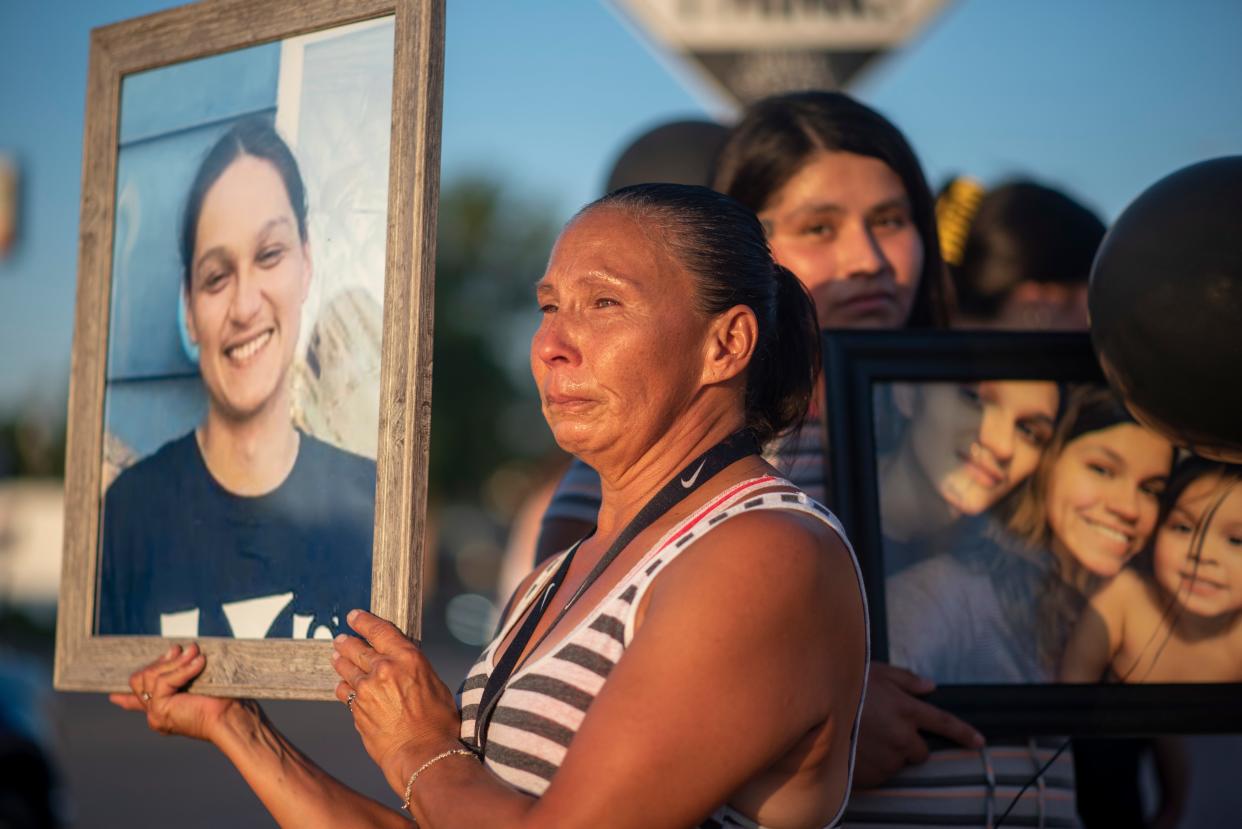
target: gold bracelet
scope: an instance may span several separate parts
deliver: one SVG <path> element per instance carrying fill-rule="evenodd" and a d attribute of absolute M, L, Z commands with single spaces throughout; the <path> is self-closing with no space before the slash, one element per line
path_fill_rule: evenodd
<path fill-rule="evenodd" d="M 407 783 L 401 808 L 408 812 L 414 784 L 419 775 L 437 762 L 453 755 L 463 755 L 473 757 L 478 757 L 475 752 L 465 748 L 457 748 L 444 751 L 428 760 L 412 773 Z"/>

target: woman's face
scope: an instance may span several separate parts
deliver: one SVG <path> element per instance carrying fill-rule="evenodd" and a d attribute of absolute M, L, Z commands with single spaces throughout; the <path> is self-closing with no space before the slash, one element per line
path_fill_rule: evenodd
<path fill-rule="evenodd" d="M 308 246 L 300 239 L 297 221 L 280 175 L 271 163 L 245 154 L 230 164 L 205 194 L 198 220 L 187 304 L 187 318 L 190 337 L 199 346 L 201 372 L 212 409 L 232 420 L 245 420 L 284 397 L 287 376 L 299 335 L 301 310 L 309 288 L 311 263 Z"/>
<path fill-rule="evenodd" d="M 1047 519 L 1056 545 L 1092 574 L 1103 577 L 1115 576 L 1129 559 L 1139 551 L 1154 529 L 1158 508 L 1158 499 L 1170 471 L 1173 455 L 1172 445 L 1164 438 L 1136 424 L 1124 423 L 1085 433 L 1067 443 L 1050 470 L 1047 491 Z"/>
<path fill-rule="evenodd" d="M 908 319 L 923 264 L 923 242 L 912 219 L 911 203 L 899 176 L 879 159 L 843 152 L 821 152 L 813 156 L 785 185 L 775 192 L 760 212 L 774 257 L 804 283 L 814 299 L 821 326 L 828 328 L 900 328 Z"/>
<path fill-rule="evenodd" d="M 1209 618 L 1242 609 L 1242 483 L 1230 479 L 1225 492 L 1220 476 L 1208 475 L 1193 481 L 1181 494 L 1176 505 L 1158 531 L 1155 547 L 1154 564 L 1155 577 L 1168 593 L 1175 596 L 1184 609 L 1196 615 Z M 1223 493 L 1224 497 L 1203 534 L 1196 562 L 1192 541 L 1197 526 Z"/>
<path fill-rule="evenodd" d="M 693 308 L 692 279 L 640 223 L 619 209 L 597 208 L 576 218 L 557 240 L 546 272 L 536 288 L 543 319 L 531 343 L 531 369 L 541 396 L 543 412 L 559 446 L 574 454 L 586 457 L 604 450 L 618 457 L 634 457 L 661 436 L 698 391 L 704 363 L 707 318 Z"/>
<path fill-rule="evenodd" d="M 975 384 L 929 383 L 916 388 L 911 414 L 910 446 L 920 467 L 949 506 L 959 514 L 976 515 L 991 507 L 1033 472 L 1052 434 L 1059 401 L 1058 385 L 1044 381 L 983 381 Z"/>

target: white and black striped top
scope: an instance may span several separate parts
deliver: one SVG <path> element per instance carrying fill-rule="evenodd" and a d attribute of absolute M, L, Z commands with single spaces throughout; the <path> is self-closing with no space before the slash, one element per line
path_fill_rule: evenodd
<path fill-rule="evenodd" d="M 775 486 L 790 487 L 786 480 L 766 475 L 737 485 L 675 526 L 656 543 L 604 599 L 553 650 L 518 667 L 501 693 L 490 722 L 484 760 L 490 769 L 514 788 L 537 797 L 547 789 L 589 707 L 634 636 L 637 607 L 659 572 L 697 539 L 734 516 L 755 509 L 785 509 L 810 514 L 830 525 L 849 546 L 838 520 L 825 508 L 800 491 L 770 491 Z M 565 553 L 550 559 L 519 601 L 515 602 L 507 620 L 469 673 L 458 694 L 462 717 L 461 738 L 467 745 L 476 746 L 474 732 L 479 703 L 499 647 L 560 564 Z M 761 829 L 756 822 L 726 805 L 722 805 L 701 827 L 743 827 Z M 851 735 L 851 776 L 861 696 Z M 862 593 L 861 575 L 855 561 L 855 572 Z"/>

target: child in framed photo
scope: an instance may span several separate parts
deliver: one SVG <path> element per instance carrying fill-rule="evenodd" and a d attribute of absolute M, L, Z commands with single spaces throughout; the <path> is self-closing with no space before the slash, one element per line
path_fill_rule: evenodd
<path fill-rule="evenodd" d="M 1242 682 L 1242 467 L 1189 457 L 1178 465 L 1164 494 L 1159 525 L 1139 559 L 1093 595 L 1068 644 L 1061 668 L 1061 682 L 1080 682 Z"/>

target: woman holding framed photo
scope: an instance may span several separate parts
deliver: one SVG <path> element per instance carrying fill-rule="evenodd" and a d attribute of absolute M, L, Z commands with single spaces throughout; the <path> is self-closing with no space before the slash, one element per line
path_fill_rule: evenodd
<path fill-rule="evenodd" d="M 425 826 L 793 827 L 834 824 L 848 796 L 867 665 L 866 609 L 858 567 L 834 517 L 763 462 L 759 447 L 800 423 L 816 385 L 819 353 L 814 307 L 797 278 L 771 260 L 760 222 L 737 202 L 705 188 L 649 184 L 621 190 L 585 208 L 564 230 L 536 292 L 544 318 L 530 348 L 546 418 L 559 444 L 601 471 L 604 497 L 596 532 L 534 572 L 519 589 L 497 636 L 465 680 L 458 705 L 417 647 L 389 624 L 360 610 L 349 621 L 368 641 L 338 636 L 334 664 L 342 679 L 337 697 L 349 706 L 365 746 L 406 808 Z M 120 706 L 145 712 L 152 728 L 211 740 L 229 757 L 282 825 L 408 826 L 403 815 L 350 792 L 293 749 L 252 704 L 179 693 L 206 663 L 195 647 L 175 650 L 131 678 L 132 695 L 113 697 Z"/>

